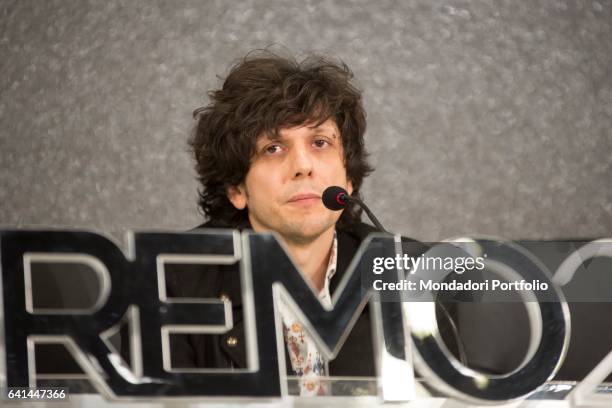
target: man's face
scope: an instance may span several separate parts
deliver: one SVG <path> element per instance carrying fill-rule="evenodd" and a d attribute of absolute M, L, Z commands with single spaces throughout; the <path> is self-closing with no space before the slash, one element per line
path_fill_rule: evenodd
<path fill-rule="evenodd" d="M 228 190 L 228 197 L 234 206 L 239 209 L 248 208 L 250 222 L 255 231 L 276 231 L 288 241 L 300 243 L 309 242 L 335 226 L 342 212 L 329 210 L 322 204 L 321 195 L 326 188 L 333 185 L 341 186 L 352 194 L 352 185 L 347 179 L 341 137 L 338 127 L 333 120 L 329 119 L 318 127 L 311 124 L 280 130 L 280 140 L 273 140 L 265 135 L 259 137 L 256 144 L 256 150 L 244 182 Z"/>

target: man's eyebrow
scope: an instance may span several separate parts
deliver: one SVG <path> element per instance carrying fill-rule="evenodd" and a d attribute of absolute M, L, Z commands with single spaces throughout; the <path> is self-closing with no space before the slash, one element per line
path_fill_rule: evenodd
<path fill-rule="evenodd" d="M 336 130 L 328 127 L 322 127 L 321 125 L 313 128 L 312 128 L 315 134 L 322 133 L 322 134 L 326 134 L 331 133 L 333 138 L 337 138 L 337 134 Z"/>
<path fill-rule="evenodd" d="M 271 141 L 276 142 L 283 140 L 283 136 L 279 134 L 271 133 L 273 134 L 264 134 L 257 138 L 256 143 L 257 144 L 266 143 Z"/>

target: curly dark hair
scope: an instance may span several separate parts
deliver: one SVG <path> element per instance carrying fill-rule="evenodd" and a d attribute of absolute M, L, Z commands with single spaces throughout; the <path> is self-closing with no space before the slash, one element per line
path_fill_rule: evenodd
<path fill-rule="evenodd" d="M 209 91 L 210 104 L 195 110 L 193 114 L 197 122 L 189 142 L 196 160 L 196 169 L 202 188 L 199 192 L 199 205 L 205 216 L 234 228 L 247 218 L 247 210 L 238 210 L 232 205 L 227 196 L 228 187 L 238 185 L 244 181 L 254 154 L 257 138 L 264 133 L 278 137 L 280 129 L 311 123 L 318 125 L 330 118 L 334 120 L 340 131 L 347 177 L 352 183 L 354 196 L 359 197 L 359 190 L 363 180 L 372 170 L 368 162 L 363 138 L 366 127 L 366 116 L 362 104 L 361 91 L 351 83 L 353 74 L 344 62 L 335 63 L 320 56 L 311 56 L 300 62 L 293 58 L 281 57 L 268 51 L 259 51 L 248 55 L 232 67 L 220 90 Z M 340 225 L 349 225 L 360 220 L 361 210 L 352 205 L 344 210 L 339 221 Z"/>

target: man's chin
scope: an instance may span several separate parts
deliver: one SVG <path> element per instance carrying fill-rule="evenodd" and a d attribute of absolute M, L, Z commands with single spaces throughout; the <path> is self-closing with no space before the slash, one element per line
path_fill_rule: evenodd
<path fill-rule="evenodd" d="M 298 243 L 308 243 L 313 241 L 320 237 L 320 236 L 334 227 L 335 223 L 322 223 L 301 223 L 300 224 L 292 223 L 284 228 L 281 234 L 283 235 L 285 239 Z"/>

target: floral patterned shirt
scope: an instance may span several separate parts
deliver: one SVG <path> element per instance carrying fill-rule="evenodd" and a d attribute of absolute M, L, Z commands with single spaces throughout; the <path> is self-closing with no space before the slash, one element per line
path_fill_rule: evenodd
<path fill-rule="evenodd" d="M 328 394 L 327 386 L 321 381 L 321 377 L 327 376 L 328 370 L 328 363 L 323 357 L 316 346 L 314 341 L 303 329 L 302 324 L 285 304 L 282 301 L 279 308 L 283 323 L 284 338 L 288 348 L 292 369 L 301 377 L 300 386 L 300 395 L 305 396 L 324 395 Z M 327 268 L 323 287 L 318 296 L 319 299 L 323 305 L 331 307 L 332 305 L 331 296 L 329 287 L 331 279 L 336 272 L 337 260 L 337 238 L 334 234 L 332 248 Z"/>

